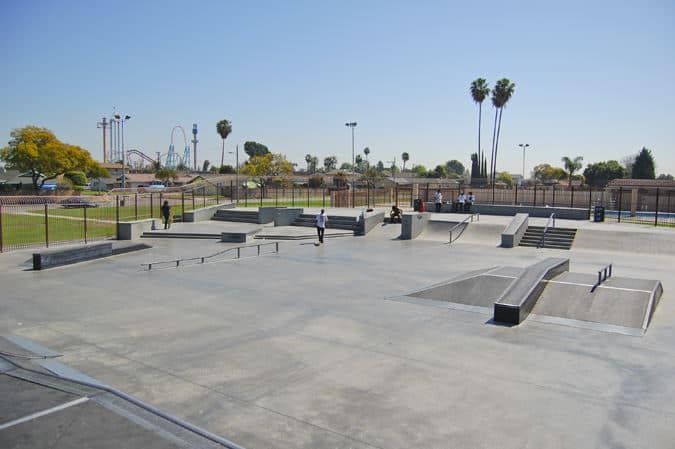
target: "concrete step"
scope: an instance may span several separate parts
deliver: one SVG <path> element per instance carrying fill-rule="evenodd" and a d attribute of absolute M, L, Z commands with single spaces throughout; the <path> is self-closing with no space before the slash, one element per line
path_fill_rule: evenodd
<path fill-rule="evenodd" d="M 257 224 L 258 220 L 257 218 L 251 219 L 253 218 L 243 217 L 221 217 L 215 216 L 211 218 L 211 220 L 220 221 L 235 222 L 248 223 L 252 223 Z"/>
<path fill-rule="evenodd" d="M 189 233 L 178 233 L 162 231 L 145 231 L 141 236 L 141 238 L 164 238 L 187 239 L 210 239 L 221 240 L 221 234 Z"/>

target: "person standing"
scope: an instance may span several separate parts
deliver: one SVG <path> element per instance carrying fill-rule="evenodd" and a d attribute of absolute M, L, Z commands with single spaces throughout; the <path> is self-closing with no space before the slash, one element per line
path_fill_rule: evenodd
<path fill-rule="evenodd" d="M 324 235 L 327 222 L 327 216 L 324 209 L 321 209 L 321 213 L 316 216 L 316 226 L 318 235 L 319 243 L 322 244 L 324 239 Z"/>
<path fill-rule="evenodd" d="M 434 195 L 435 210 L 436 214 L 441 212 L 442 200 L 443 196 L 441 192 L 441 191 L 440 187 Z"/>
<path fill-rule="evenodd" d="M 171 207 L 168 202 L 166 199 L 161 207 L 161 213 L 164 219 L 164 229 L 168 229 L 169 227 L 169 222 L 171 211 Z"/>

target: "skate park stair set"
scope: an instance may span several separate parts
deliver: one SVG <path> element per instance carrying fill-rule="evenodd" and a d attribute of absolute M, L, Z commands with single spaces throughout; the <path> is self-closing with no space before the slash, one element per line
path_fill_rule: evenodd
<path fill-rule="evenodd" d="M 228 209 L 219 209 L 211 219 L 218 221 L 238 222 L 247 223 L 259 223 L 259 211 L 247 211 Z"/>
<path fill-rule="evenodd" d="M 519 325 L 528 320 L 590 329 L 627 335 L 640 336 L 645 333 L 661 297 L 663 290 L 661 281 L 612 276 L 612 266 L 599 267 L 596 273 L 570 272 L 568 258 L 546 258 L 524 268 L 512 267 L 494 267 L 463 273 L 447 281 L 418 290 L 398 298 L 406 302 L 446 303 L 448 308 L 488 314 L 492 313 L 492 322 L 512 326 Z"/>
<path fill-rule="evenodd" d="M 519 246 L 530 247 L 550 248 L 555 249 L 564 249 L 569 250 L 573 244 L 577 229 L 570 228 L 549 228 L 547 229 L 543 226 L 528 226 L 526 231 L 519 243 Z"/>
<path fill-rule="evenodd" d="M 340 216 L 328 215 L 326 227 L 329 229 L 354 230 L 357 223 L 357 217 L 349 216 Z M 301 214 L 290 224 L 294 226 L 316 227 L 316 219 L 315 215 L 305 214 Z"/>

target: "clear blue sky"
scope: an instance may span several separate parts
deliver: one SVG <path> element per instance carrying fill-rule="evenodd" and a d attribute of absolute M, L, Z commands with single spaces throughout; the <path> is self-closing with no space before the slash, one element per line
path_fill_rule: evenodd
<path fill-rule="evenodd" d="M 167 152 L 172 126 L 182 124 L 188 131 L 194 121 L 200 128 L 199 160 L 220 161 L 220 141 L 214 126 L 223 117 L 233 123 L 233 132 L 226 142 L 226 152 L 247 140 L 259 141 L 304 167 L 304 155 L 337 156 L 340 163 L 351 160 L 351 135 L 343 123 L 357 120 L 356 149 L 371 147 L 371 162 L 391 160 L 407 150 L 413 163 L 431 167 L 453 158 L 468 165 L 477 145 L 477 110 L 468 93 L 470 82 L 481 75 L 492 84 L 505 76 L 517 84 L 514 96 L 504 111 L 498 169 L 520 174 L 522 159 L 517 143 L 530 143 L 526 169 L 545 161 L 559 166 L 561 156 L 584 156 L 584 163 L 625 157 L 646 146 L 654 152 L 658 172 L 675 173 L 675 55 L 675 4 L 672 0 L 531 2 L 259 1 L 142 2 L 24 1 L 0 5 L 0 143 L 5 144 L 11 129 L 32 123 L 52 129 L 61 140 L 88 148 L 95 158 L 102 160 L 101 135 L 95 123 L 116 109 L 132 116 L 125 129 L 126 145 L 149 153 Z M 483 148 L 489 151 L 494 110 L 486 101 L 483 118 Z M 233 157 L 226 154 L 226 163 L 233 164 Z"/>

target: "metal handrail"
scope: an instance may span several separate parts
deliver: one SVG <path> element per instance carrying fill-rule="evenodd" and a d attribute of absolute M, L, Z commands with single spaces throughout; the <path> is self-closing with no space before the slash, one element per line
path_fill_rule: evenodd
<path fill-rule="evenodd" d="M 459 238 L 463 232 L 463 230 L 453 239 L 452 237 L 455 230 L 464 225 L 464 229 L 466 229 L 467 221 L 474 222 L 475 217 L 475 221 L 479 221 L 480 215 L 479 213 L 475 213 L 467 217 L 459 223 L 455 224 L 452 228 L 449 229 L 449 240 L 448 244 L 451 244 L 455 240 Z"/>
<path fill-rule="evenodd" d="M 243 245 L 226 249 L 208 256 L 187 258 L 141 264 L 141 266 L 147 266 L 148 271 L 152 270 L 153 265 L 170 265 L 166 268 L 177 267 L 186 262 L 197 261 L 202 264 L 206 263 L 207 261 L 216 257 L 220 256 L 236 250 L 236 256 L 234 259 L 241 259 L 241 250 L 244 248 L 250 248 L 257 247 L 257 256 L 261 256 L 261 247 L 274 245 L 275 249 L 274 252 L 264 254 L 273 254 L 279 252 L 279 242 L 267 242 L 263 243 L 248 245 Z"/>
<path fill-rule="evenodd" d="M 555 228 L 555 213 L 552 213 L 547 221 L 547 223 L 542 234 L 539 244 L 538 243 L 537 248 L 542 248 L 545 244 L 545 238 L 547 234 L 550 227 Z"/>
<path fill-rule="evenodd" d="M 612 264 L 608 264 L 608 265 L 604 267 L 600 270 L 598 272 L 598 279 L 597 281 L 593 286 L 590 291 L 591 293 L 595 291 L 595 289 L 599 286 L 610 277 L 612 276 Z"/>

